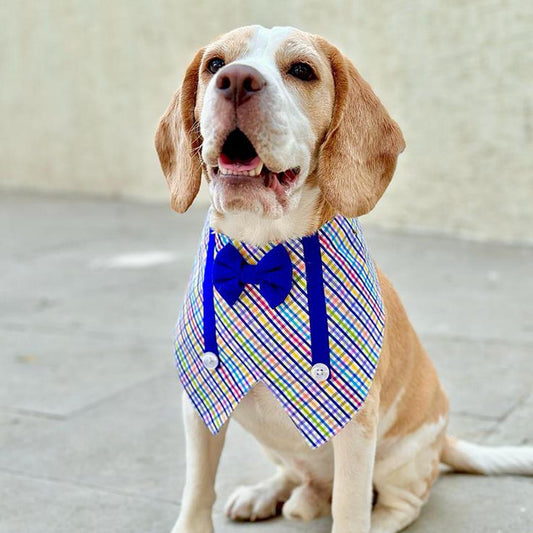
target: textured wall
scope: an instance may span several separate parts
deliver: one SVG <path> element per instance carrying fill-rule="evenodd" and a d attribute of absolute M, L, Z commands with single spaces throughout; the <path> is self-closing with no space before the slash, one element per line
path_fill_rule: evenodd
<path fill-rule="evenodd" d="M 324 35 L 348 53 L 402 127 L 409 147 L 401 157 L 395 181 L 371 218 L 376 222 L 391 227 L 408 227 L 492 239 L 533 240 L 532 125 L 532 100 L 533 48 L 529 37 L 532 25 L 533 4 L 519 0 L 425 0 L 376 2 L 372 0 L 313 0 L 257 2 L 231 0 L 219 1 L 62 0 L 18 1 L 0 0 L 2 27 L 0 34 L 0 182 L 3 187 L 77 192 L 167 200 L 166 188 L 152 147 L 154 127 L 194 50 L 217 34 L 248 22 L 269 25 L 289 24 Z"/>

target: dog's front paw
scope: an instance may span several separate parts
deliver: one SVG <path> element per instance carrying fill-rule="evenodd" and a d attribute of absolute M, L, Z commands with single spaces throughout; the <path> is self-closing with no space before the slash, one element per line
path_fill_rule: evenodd
<path fill-rule="evenodd" d="M 271 487 L 266 486 L 262 484 L 251 486 L 242 486 L 236 489 L 227 501 L 225 508 L 225 513 L 227 517 L 233 520 L 248 521 L 264 520 L 275 516 L 280 513 L 279 502 L 279 493 Z"/>

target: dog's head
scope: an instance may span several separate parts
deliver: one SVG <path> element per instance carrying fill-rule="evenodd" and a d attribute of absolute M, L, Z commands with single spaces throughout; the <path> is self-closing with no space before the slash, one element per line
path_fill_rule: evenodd
<path fill-rule="evenodd" d="M 221 215 L 251 213 L 265 219 L 280 219 L 299 209 L 305 197 L 312 198 L 315 209 L 319 202 L 331 212 L 356 217 L 371 210 L 391 180 L 399 153 L 404 149 L 404 141 L 400 130 L 350 61 L 337 49 L 322 38 L 292 28 L 251 26 L 234 30 L 197 52 L 185 75 L 184 81 L 161 120 L 156 135 L 156 146 L 162 167 L 170 188 L 172 208 L 181 213 L 188 208 L 198 193 L 202 172 L 208 181 L 214 209 Z"/>

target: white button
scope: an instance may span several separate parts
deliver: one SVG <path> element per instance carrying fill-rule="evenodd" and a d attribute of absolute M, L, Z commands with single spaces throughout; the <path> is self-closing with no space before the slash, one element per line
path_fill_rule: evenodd
<path fill-rule="evenodd" d="M 330 374 L 328 366 L 322 363 L 317 363 L 312 366 L 311 373 L 312 376 L 316 381 L 321 382 L 327 380 Z"/>
<path fill-rule="evenodd" d="M 210 370 L 216 369 L 219 363 L 219 361 L 218 357 L 215 353 L 211 352 L 205 352 L 202 357 L 202 361 L 205 367 L 206 368 Z"/>

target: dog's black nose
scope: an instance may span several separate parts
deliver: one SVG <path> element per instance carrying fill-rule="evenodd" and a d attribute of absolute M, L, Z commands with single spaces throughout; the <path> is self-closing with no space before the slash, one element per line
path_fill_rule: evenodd
<path fill-rule="evenodd" d="M 264 77 L 255 68 L 245 65 L 229 65 L 221 70 L 218 75 L 216 81 L 216 89 L 223 95 L 225 99 L 232 101 L 238 106 L 250 99 L 254 95 L 260 92 L 266 84 Z"/>

